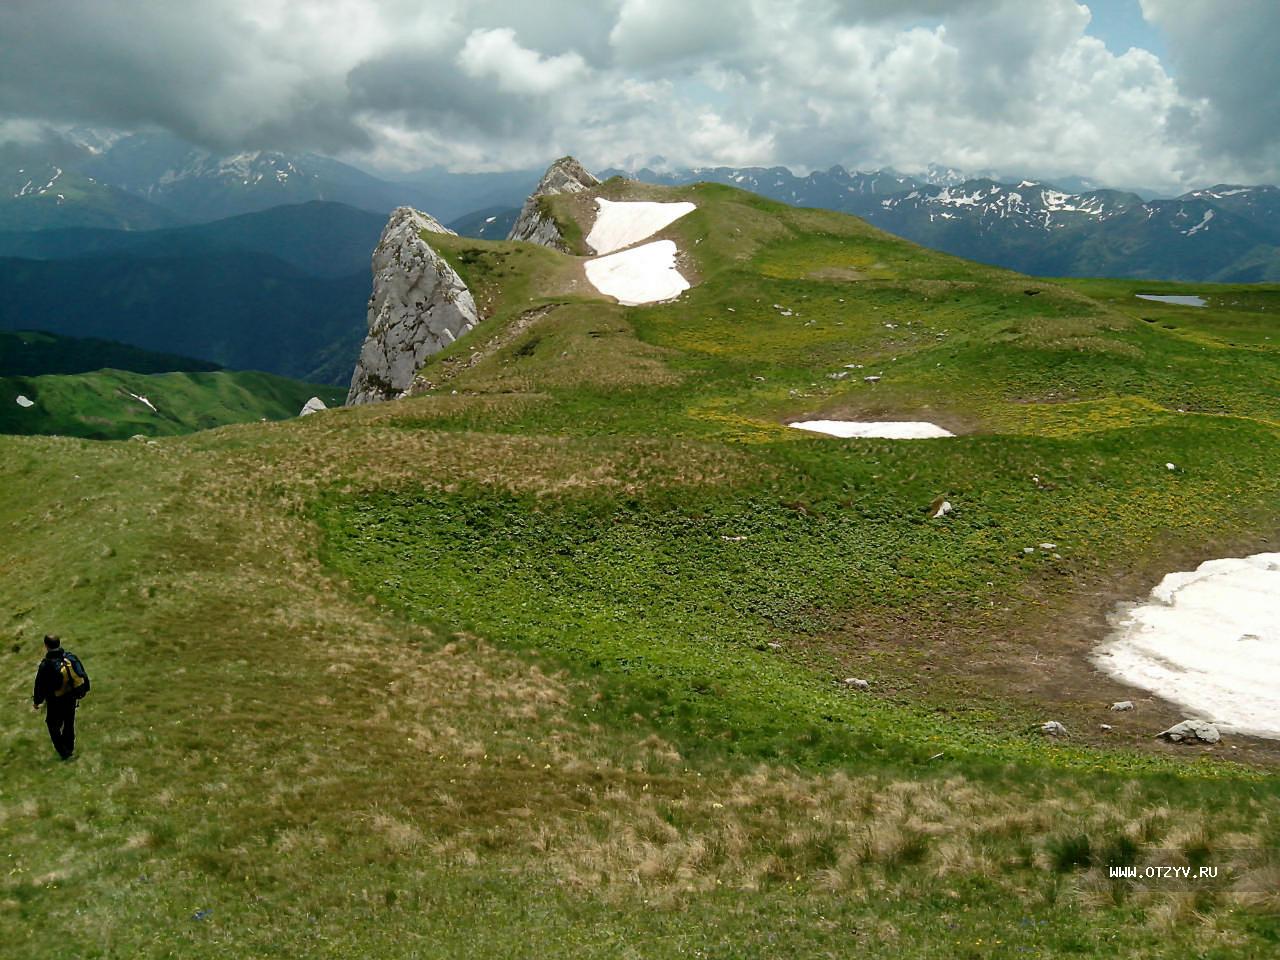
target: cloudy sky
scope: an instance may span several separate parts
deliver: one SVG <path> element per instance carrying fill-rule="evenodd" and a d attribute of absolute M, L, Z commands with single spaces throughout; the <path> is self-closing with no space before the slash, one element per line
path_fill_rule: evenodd
<path fill-rule="evenodd" d="M 163 128 L 215 149 L 270 148 L 328 153 L 388 172 L 441 164 L 460 170 L 538 167 L 570 151 L 592 166 L 637 166 L 660 157 L 672 165 L 753 164 L 917 170 L 930 163 L 1044 177 L 1078 174 L 1112 185 L 1172 188 L 1221 181 L 1280 182 L 1280 7 L 1274 0 L 649 0 L 96 0 L 4 0 L 0 7 L 0 134 L 26 136 L 43 124 L 84 124 L 123 129 Z"/>

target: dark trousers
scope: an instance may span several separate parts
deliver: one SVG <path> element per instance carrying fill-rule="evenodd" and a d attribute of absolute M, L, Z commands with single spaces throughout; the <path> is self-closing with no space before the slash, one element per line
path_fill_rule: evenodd
<path fill-rule="evenodd" d="M 75 739 L 74 723 L 77 701 L 68 697 L 66 704 L 56 699 L 48 701 L 46 712 L 46 722 L 53 745 L 63 759 L 69 758 L 74 751 Z"/>

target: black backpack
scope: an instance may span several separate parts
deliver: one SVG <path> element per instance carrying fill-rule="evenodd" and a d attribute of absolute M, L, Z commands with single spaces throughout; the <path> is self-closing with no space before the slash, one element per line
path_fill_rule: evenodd
<path fill-rule="evenodd" d="M 55 692 L 55 696 L 61 697 L 69 694 L 77 700 L 83 699 L 90 690 L 91 684 L 87 673 L 78 657 L 64 650 L 63 657 L 59 664 L 59 671 L 61 682 L 59 689 Z"/>

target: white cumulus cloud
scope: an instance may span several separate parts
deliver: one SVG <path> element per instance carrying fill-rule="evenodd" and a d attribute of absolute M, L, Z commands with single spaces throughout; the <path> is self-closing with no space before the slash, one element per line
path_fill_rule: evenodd
<path fill-rule="evenodd" d="M 477 78 L 487 77 L 496 80 L 498 89 L 505 93 L 542 95 L 553 92 L 584 78 L 588 70 L 581 55 L 570 53 L 547 57 L 520 45 L 512 28 L 474 30 L 467 38 L 457 58 L 458 64 L 469 76 Z"/>
<path fill-rule="evenodd" d="M 12 0 L 0 6 L 0 132 L 44 123 L 163 128 L 213 147 L 307 149 L 404 168 L 433 163 L 490 169 L 541 164 L 569 151 L 596 167 L 664 159 L 669 164 L 787 164 L 797 168 L 895 166 L 909 172 L 935 162 L 967 169 L 1042 176 L 1081 174 L 1113 184 L 1171 189 L 1220 180 L 1280 180 L 1280 7 L 1272 0 L 1234 0 L 1228 7 L 1210 0 L 1142 0 L 1144 13 L 1168 41 L 1169 64 L 1138 48 L 1117 55 L 1089 33 L 1089 3 L 1059 0 L 598 0 L 219 0 L 184 6 L 135 0 Z"/>

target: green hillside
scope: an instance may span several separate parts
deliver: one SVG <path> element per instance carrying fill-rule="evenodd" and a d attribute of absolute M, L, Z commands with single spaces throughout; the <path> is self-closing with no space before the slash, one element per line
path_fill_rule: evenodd
<path fill-rule="evenodd" d="M 175 355 L 156 353 L 126 344 L 103 339 L 65 337 L 41 331 L 0 331 L 0 376 L 84 373 L 109 367 L 141 373 L 212 371 L 218 369 L 216 364 Z"/>
<path fill-rule="evenodd" d="M 209 257 L 230 252 L 259 253 L 281 260 L 312 276 L 341 277 L 368 272 L 370 252 L 377 243 L 386 217 L 333 202 L 313 202 L 282 206 L 211 222 L 166 229 L 41 229 L 0 232 L 0 257 L 46 260 L 67 260 L 87 257 L 128 256 L 143 259 Z"/>
<path fill-rule="evenodd" d="M 41 434 L 109 440 L 182 434 L 229 424 L 295 418 L 308 398 L 318 396 L 332 407 L 345 401 L 345 389 L 303 383 L 260 372 L 175 372 L 150 375 L 121 370 L 105 369 L 72 375 L 0 376 L 0 434 Z M 24 396 L 33 406 L 23 407 L 15 401 Z"/>
<path fill-rule="evenodd" d="M 0 329 L 41 329 L 68 336 L 124 340 L 151 351 L 181 354 L 239 370 L 262 370 L 302 380 L 326 379 L 345 385 L 366 330 L 364 315 L 369 285 L 368 269 L 342 277 L 314 277 L 275 257 L 260 253 L 236 250 L 147 258 L 128 253 L 50 261 L 0 258 Z M 348 358 L 344 372 L 333 368 L 332 358 L 335 347 Z"/>
<path fill-rule="evenodd" d="M 1280 946 L 1275 850 L 1280 844 L 1280 747 L 1233 735 L 1214 748 L 1168 747 L 1153 737 L 1182 713 L 1096 674 L 1086 660 L 1116 602 L 1140 598 L 1164 574 L 1210 558 L 1277 549 L 1280 288 L 1036 280 L 927 251 L 840 214 L 791 208 L 723 186 L 647 187 L 613 180 L 599 190 L 614 199 L 691 199 L 698 209 L 666 229 L 694 286 L 673 303 L 625 309 L 593 293 L 576 258 L 529 245 L 429 236 L 469 284 L 487 319 L 423 369 L 420 396 L 278 423 L 251 423 L 143 444 L 0 436 L 0 597 L 9 712 L 0 717 L 1 922 L 15 956 L 350 957 L 1263 957 Z M 94 674 L 76 763 L 58 765 L 24 697 L 48 630 L 58 631 Z M 793 418 L 932 419 L 959 435 L 930 441 L 838 440 L 789 429 Z M 1219 866 L 1214 883 L 1108 880 L 1107 864 Z M 1137 301 L 1136 292 L 1207 294 L 1204 310 Z M 574 238 L 588 197 L 546 201 Z M 1071 731 L 1062 741 L 1038 733 L 1049 718 Z M 943 495 L 955 513 L 931 521 L 929 505 Z M 1106 709 L 1125 697 L 1140 701 L 1132 714 Z"/>

